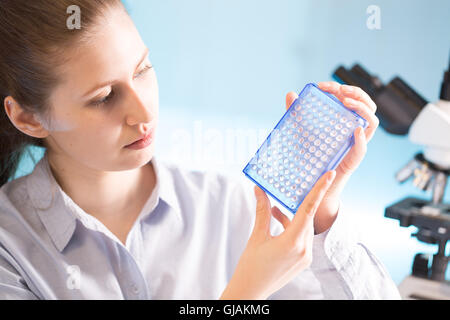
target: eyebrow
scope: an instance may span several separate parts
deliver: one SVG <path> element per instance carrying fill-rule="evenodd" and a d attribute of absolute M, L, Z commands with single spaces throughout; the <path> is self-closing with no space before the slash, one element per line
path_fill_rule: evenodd
<path fill-rule="evenodd" d="M 97 85 L 92 89 L 83 95 L 83 97 L 87 97 L 88 96 L 99 89 L 112 84 L 117 81 L 115 80 L 111 80 L 99 84 Z M 149 52 L 149 50 L 147 47 L 144 51 L 144 53 L 135 68 L 136 69 L 137 69 L 147 56 Z"/>

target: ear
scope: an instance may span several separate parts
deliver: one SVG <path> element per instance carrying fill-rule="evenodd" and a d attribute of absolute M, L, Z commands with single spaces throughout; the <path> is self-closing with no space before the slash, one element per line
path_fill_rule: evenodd
<path fill-rule="evenodd" d="M 40 138 L 44 138 L 48 136 L 49 132 L 42 126 L 41 122 L 37 119 L 36 115 L 26 111 L 10 96 L 7 96 L 4 101 L 4 107 L 5 111 L 11 122 L 17 129 L 26 134 L 33 137 Z"/>

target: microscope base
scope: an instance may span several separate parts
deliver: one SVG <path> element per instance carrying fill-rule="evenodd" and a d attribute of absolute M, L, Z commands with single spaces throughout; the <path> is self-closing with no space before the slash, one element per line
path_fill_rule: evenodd
<path fill-rule="evenodd" d="M 435 281 L 410 275 L 403 280 L 398 287 L 402 299 L 409 300 L 450 300 L 450 284 L 447 282 Z"/>

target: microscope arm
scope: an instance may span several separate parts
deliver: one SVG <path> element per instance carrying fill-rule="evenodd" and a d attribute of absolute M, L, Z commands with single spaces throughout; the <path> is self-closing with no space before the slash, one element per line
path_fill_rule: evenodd
<path fill-rule="evenodd" d="M 411 125 L 409 131 L 409 140 L 415 144 L 424 145 L 424 158 L 440 167 L 441 169 L 446 170 L 450 169 L 450 101 L 439 100 L 435 103 L 428 103 L 421 111 Z"/>

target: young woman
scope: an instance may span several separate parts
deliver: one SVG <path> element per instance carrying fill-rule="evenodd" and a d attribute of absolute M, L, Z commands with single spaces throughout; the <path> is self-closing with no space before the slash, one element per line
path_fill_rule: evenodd
<path fill-rule="evenodd" d="M 0 5 L 0 96 L 3 108 L 0 112 L 0 169 L 0 299 L 220 299 L 352 299 L 399 298 L 396 287 L 380 262 L 356 237 L 345 221 L 345 213 L 340 205 L 340 195 L 347 181 L 364 157 L 367 144 L 378 125 L 373 101 L 361 89 L 330 82 L 320 83 L 321 88 L 335 95 L 349 107 L 369 121 L 370 125 L 365 131 L 358 127 L 354 146 L 337 169 L 322 176 L 292 219 L 270 204 L 267 195 L 258 188 L 250 189 L 235 179 L 209 172 L 195 172 L 159 162 L 153 153 L 158 121 L 158 86 L 155 73 L 148 57 L 149 49 L 144 43 L 120 0 L 1 0 Z M 11 181 L 21 156 L 29 144 L 45 148 L 45 154 L 29 175 Z M 74 5 L 80 9 L 81 28 L 68 28 L 68 8 Z M 292 91 L 286 95 L 286 108 L 297 98 L 296 94 Z"/>

